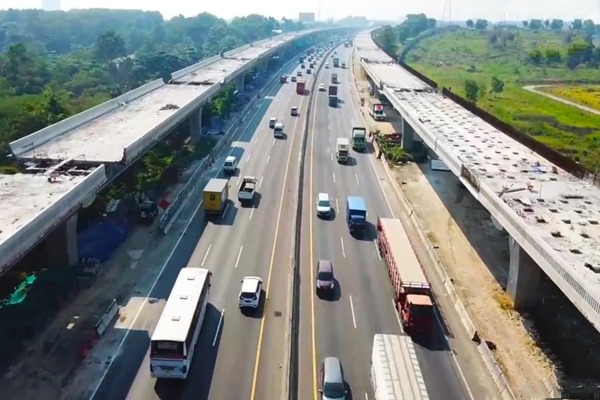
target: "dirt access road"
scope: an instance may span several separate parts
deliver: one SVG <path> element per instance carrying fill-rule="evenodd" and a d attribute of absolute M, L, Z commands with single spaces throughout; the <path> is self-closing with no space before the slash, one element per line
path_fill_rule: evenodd
<path fill-rule="evenodd" d="M 535 339 L 530 336 L 527 328 L 530 324 L 510 308 L 510 301 L 502 288 L 506 287 L 509 259 L 507 234 L 499 231 L 492 225 L 489 213 L 459 182 L 452 172 L 432 171 L 428 164 L 419 165 L 411 163 L 405 166 L 393 167 L 392 171 L 400 188 L 413 207 L 432 244 L 437 247 L 437 254 L 445 267 L 482 338 L 493 342 L 497 347 L 495 353 L 516 395 L 525 399 L 545 397 L 548 392 L 547 385 L 555 388 L 557 380 L 555 369 L 546 355 L 537 347 Z M 401 118 L 392 108 L 386 110 L 388 121 L 377 123 L 370 119 L 365 111 L 371 130 L 379 130 L 383 135 L 402 131 Z M 357 76 L 357 87 L 361 97 L 369 98 L 368 82 L 362 70 Z M 359 71 L 359 66 L 355 64 L 355 70 Z"/>

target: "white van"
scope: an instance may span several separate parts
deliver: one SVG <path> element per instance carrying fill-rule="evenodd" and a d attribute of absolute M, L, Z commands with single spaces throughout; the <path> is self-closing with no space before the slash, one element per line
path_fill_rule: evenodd
<path fill-rule="evenodd" d="M 237 166 L 237 158 L 234 156 L 227 156 L 225 160 L 223 167 L 223 170 L 225 174 L 233 174 L 236 172 Z"/>
<path fill-rule="evenodd" d="M 269 119 L 269 128 L 273 129 L 275 126 L 277 122 L 277 118 L 273 118 L 275 117 Z"/>
<path fill-rule="evenodd" d="M 277 122 L 274 127 L 274 137 L 277 138 L 282 138 L 284 137 L 284 133 L 283 131 L 284 127 L 282 123 L 281 122 Z"/>

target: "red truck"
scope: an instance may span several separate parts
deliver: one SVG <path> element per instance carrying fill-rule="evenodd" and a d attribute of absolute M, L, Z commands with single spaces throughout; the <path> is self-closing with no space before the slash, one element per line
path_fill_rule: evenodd
<path fill-rule="evenodd" d="M 305 91 L 306 82 L 303 80 L 299 79 L 297 80 L 296 89 L 296 93 L 300 95 L 304 95 Z"/>
<path fill-rule="evenodd" d="M 379 218 L 377 222 L 377 242 L 379 251 L 386 265 L 389 277 L 393 287 L 395 297 L 394 302 L 401 319 L 404 328 L 407 333 L 430 333 L 433 326 L 433 321 L 435 317 L 431 295 L 431 288 L 414 251 L 400 219 L 386 218 Z"/>

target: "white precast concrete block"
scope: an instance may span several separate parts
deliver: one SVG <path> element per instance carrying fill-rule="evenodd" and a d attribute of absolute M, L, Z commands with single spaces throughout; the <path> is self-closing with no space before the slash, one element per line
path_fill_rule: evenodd
<path fill-rule="evenodd" d="M 3 262 L 0 265 L 0 274 L 3 268 L 8 267 L 23 256 L 28 250 L 40 241 L 50 232 L 62 223 L 74 213 L 84 203 L 91 193 L 97 192 L 107 181 L 107 179 L 104 166 L 100 166 L 93 171 L 78 184 L 71 189 L 62 197 L 58 199 L 48 207 L 44 209 L 4 242 L 0 246 L 0 260 Z"/>
<path fill-rule="evenodd" d="M 14 155 L 18 157 L 60 136 L 69 131 L 74 129 L 118 108 L 122 103 L 126 103 L 146 94 L 164 85 L 163 81 L 160 79 L 149 83 L 113 99 L 73 116 L 10 143 L 11 150 Z"/>

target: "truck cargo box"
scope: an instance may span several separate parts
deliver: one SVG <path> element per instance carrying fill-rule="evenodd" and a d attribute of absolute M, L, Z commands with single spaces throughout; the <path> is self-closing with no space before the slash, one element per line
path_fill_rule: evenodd
<path fill-rule="evenodd" d="M 224 210 L 228 200 L 229 200 L 228 195 L 229 183 L 227 179 L 222 179 L 212 178 L 206 185 L 203 192 L 203 207 L 206 213 L 221 214 Z"/>

